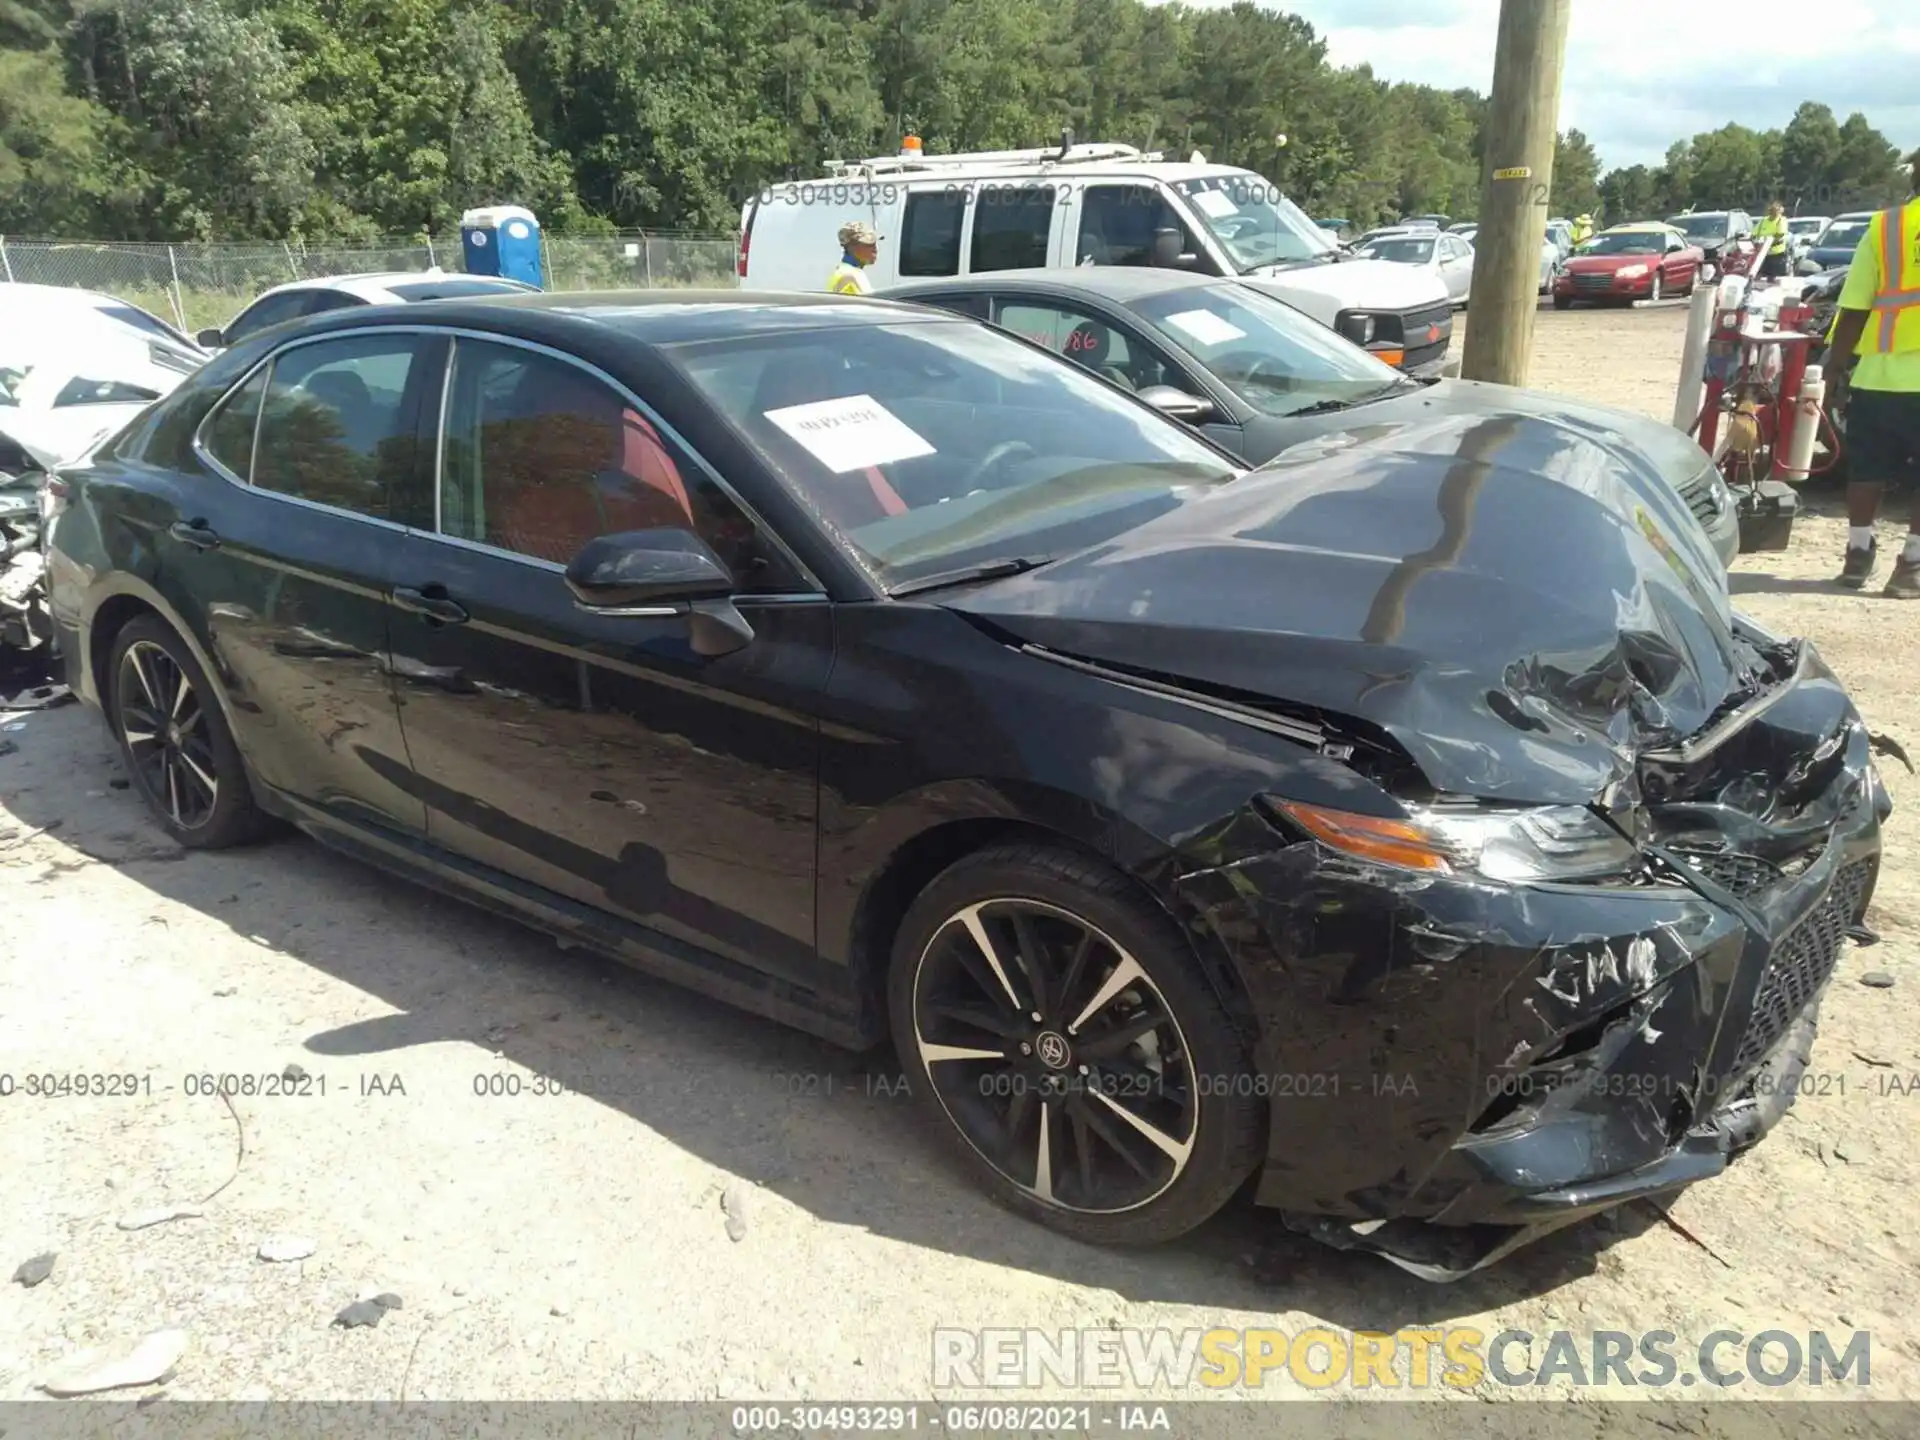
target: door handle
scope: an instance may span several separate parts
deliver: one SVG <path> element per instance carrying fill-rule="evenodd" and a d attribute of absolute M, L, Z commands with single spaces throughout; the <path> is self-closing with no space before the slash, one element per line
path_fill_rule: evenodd
<path fill-rule="evenodd" d="M 219 537 L 201 518 L 188 521 L 179 521 L 169 525 L 169 533 L 172 538 L 198 550 L 208 550 L 218 547 L 221 542 Z"/>
<path fill-rule="evenodd" d="M 448 596 L 444 586 L 436 583 L 419 588 L 397 587 L 393 593 L 394 603 L 402 610 L 420 615 L 432 623 L 449 624 L 465 623 L 470 617 L 467 610 Z"/>

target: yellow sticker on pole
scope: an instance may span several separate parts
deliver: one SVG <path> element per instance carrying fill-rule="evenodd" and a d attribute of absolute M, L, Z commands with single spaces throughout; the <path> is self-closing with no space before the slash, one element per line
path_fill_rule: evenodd
<path fill-rule="evenodd" d="M 1531 168 L 1523 166 L 1496 169 L 1493 173 L 1493 180 L 1520 180 L 1530 178 L 1532 173 Z"/>

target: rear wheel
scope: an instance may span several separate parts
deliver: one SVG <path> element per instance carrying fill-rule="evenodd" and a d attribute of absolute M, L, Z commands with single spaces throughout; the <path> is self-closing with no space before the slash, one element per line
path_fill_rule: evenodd
<path fill-rule="evenodd" d="M 255 805 L 243 763 L 207 677 L 179 635 L 156 617 L 144 616 L 131 621 L 115 637 L 110 658 L 109 713 L 132 781 L 159 822 L 178 843 L 189 848 L 222 848 L 260 838 L 270 825 Z"/>
<path fill-rule="evenodd" d="M 1059 1231 L 1095 1243 L 1153 1243 L 1173 1239 L 1208 1219 L 1228 1200 L 1260 1159 L 1266 1119 L 1245 1048 L 1178 929 L 1119 875 L 1080 855 L 1042 844 L 992 846 L 956 863 L 920 895 L 896 936 L 888 987 L 893 1032 L 902 1063 L 967 1166 L 1007 1205 Z"/>

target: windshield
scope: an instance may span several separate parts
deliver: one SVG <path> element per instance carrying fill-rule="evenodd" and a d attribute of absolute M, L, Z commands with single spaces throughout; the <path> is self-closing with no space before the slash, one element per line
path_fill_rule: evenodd
<path fill-rule="evenodd" d="M 1668 222 L 1692 239 L 1713 238 L 1724 238 L 1730 229 L 1729 218 L 1724 212 L 1698 215 L 1671 217 Z"/>
<path fill-rule="evenodd" d="M 1870 221 L 1841 221 L 1830 225 L 1820 237 L 1819 244 L 1821 248 L 1837 248 L 1856 247 L 1869 228 Z"/>
<path fill-rule="evenodd" d="M 697 388 L 756 446 L 793 491 L 854 548 L 888 589 L 974 565 L 1005 559 L 1045 557 L 1098 543 L 1177 506 L 1192 487 L 1217 485 L 1242 473 L 1231 461 L 1178 424 L 1131 400 L 1072 363 L 1046 354 L 1002 332 L 969 322 L 915 321 L 682 343 L 666 351 Z"/>
<path fill-rule="evenodd" d="M 1432 262 L 1435 244 L 1434 239 L 1404 238 L 1384 238 L 1367 244 L 1360 253 L 1367 257 L 1400 264 L 1426 264 Z"/>
<path fill-rule="evenodd" d="M 1399 386 L 1401 374 L 1283 303 L 1244 284 L 1175 289 L 1134 304 L 1131 308 L 1252 406 L 1268 415 L 1285 416 L 1328 403 L 1349 404 Z"/>
<path fill-rule="evenodd" d="M 1580 248 L 1580 255 L 1654 255 L 1664 251 L 1664 237 L 1661 233 L 1643 232 L 1622 232 L 1599 235 Z"/>
<path fill-rule="evenodd" d="M 1175 183 L 1175 189 L 1186 197 L 1202 222 L 1242 273 L 1262 265 L 1311 261 L 1339 254 L 1338 248 L 1325 232 L 1275 187 L 1251 172 L 1236 172 Z"/>
<path fill-rule="evenodd" d="M 1797 218 L 1788 220 L 1789 232 L 1796 235 L 1810 235 L 1819 233 L 1826 222 L 1815 218 Z"/>

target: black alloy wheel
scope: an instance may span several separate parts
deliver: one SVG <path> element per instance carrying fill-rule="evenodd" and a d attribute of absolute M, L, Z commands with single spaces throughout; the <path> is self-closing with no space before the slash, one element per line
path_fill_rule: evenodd
<path fill-rule="evenodd" d="M 1231 1194 L 1257 1161 L 1264 1114 L 1239 1041 L 1177 931 L 1117 877 L 1079 855 L 1031 845 L 997 847 L 961 861 L 925 891 L 903 924 L 893 977 L 894 1036 L 917 1089 L 926 1089 L 972 1164 L 1002 1197 L 1047 1224 L 1089 1240 L 1147 1242 L 1172 1238 L 1208 1218 Z"/>
<path fill-rule="evenodd" d="M 115 638 L 110 675 L 109 714 L 133 783 L 160 823 L 180 844 L 193 848 L 220 848 L 255 838 L 265 829 L 236 747 L 203 671 L 177 635 L 155 617 L 142 617 L 129 623 Z"/>

